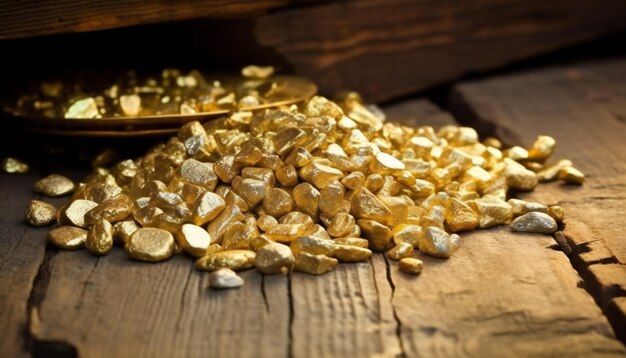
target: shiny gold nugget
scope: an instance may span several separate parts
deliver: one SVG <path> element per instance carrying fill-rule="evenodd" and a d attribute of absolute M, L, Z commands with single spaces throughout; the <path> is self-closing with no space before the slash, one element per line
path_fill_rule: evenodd
<path fill-rule="evenodd" d="M 113 227 L 110 222 L 105 220 L 101 219 L 91 226 L 88 232 L 85 244 L 86 248 L 91 252 L 97 255 L 103 255 L 107 254 L 112 250 L 113 244 Z"/>
<path fill-rule="evenodd" d="M 171 233 L 162 229 L 154 228 L 140 228 L 131 235 L 130 239 L 125 247 L 127 254 L 132 258 L 139 261 L 156 262 L 165 260 L 172 256 L 174 249 L 174 239 Z"/>
<path fill-rule="evenodd" d="M 256 255 L 254 251 L 248 250 L 230 250 L 226 251 L 221 251 L 209 254 L 197 260 L 194 265 L 198 269 L 208 271 L 214 271 L 223 268 L 228 268 L 235 271 L 243 270 L 253 266 Z"/>
<path fill-rule="evenodd" d="M 51 204 L 42 201 L 36 200 L 31 200 L 25 211 L 25 219 L 28 224 L 37 227 L 46 226 L 50 224 L 56 220 L 57 215 L 57 211 L 55 207 Z"/>
<path fill-rule="evenodd" d="M 415 258 L 410 258 L 406 257 L 408 258 L 402 258 L 399 262 L 399 267 L 401 271 L 406 273 L 408 274 L 419 275 L 422 271 L 424 266 L 423 261 L 420 260 Z"/>
<path fill-rule="evenodd" d="M 28 164 L 25 163 L 15 158 L 9 157 L 3 159 L 1 163 L 2 169 L 4 171 L 7 173 L 24 173 L 28 172 L 29 168 Z"/>
<path fill-rule="evenodd" d="M 295 260 L 289 246 L 277 243 L 271 243 L 264 246 L 258 250 L 254 262 L 255 267 L 261 272 L 265 274 L 272 274 L 285 273 L 290 271 L 294 265 Z"/>
<path fill-rule="evenodd" d="M 87 231 L 83 229 L 71 226 L 61 226 L 50 231 L 47 236 L 49 242 L 50 242 L 55 246 L 62 249 L 69 250 L 73 250 L 78 249 L 84 247 L 85 242 L 87 237 Z"/>
<path fill-rule="evenodd" d="M 35 192 L 45 195 L 49 197 L 58 197 L 71 194 L 74 191 L 75 187 L 74 183 L 68 178 L 60 175 L 53 174 L 39 180 L 35 183 L 34 188 Z"/>

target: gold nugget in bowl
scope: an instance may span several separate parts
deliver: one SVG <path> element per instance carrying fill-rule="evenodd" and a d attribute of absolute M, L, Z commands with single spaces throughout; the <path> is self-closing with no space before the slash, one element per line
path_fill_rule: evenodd
<path fill-rule="evenodd" d="M 310 81 L 299 77 L 286 75 L 275 75 L 272 67 L 247 66 L 238 74 L 205 74 L 197 70 L 185 71 L 177 69 L 165 69 L 154 75 L 139 75 L 134 70 L 112 78 L 104 76 L 81 76 L 79 81 L 60 80 L 44 82 L 34 85 L 16 100 L 8 101 L 3 110 L 10 114 L 12 119 L 32 130 L 45 133 L 78 136 L 136 136 L 159 135 L 175 133 L 182 124 L 195 120 L 203 121 L 223 116 L 234 110 L 254 111 L 301 103 L 317 93 L 317 87 Z"/>

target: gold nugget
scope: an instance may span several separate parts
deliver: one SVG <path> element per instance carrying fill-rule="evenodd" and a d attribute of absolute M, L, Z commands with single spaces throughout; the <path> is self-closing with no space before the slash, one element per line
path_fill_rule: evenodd
<path fill-rule="evenodd" d="M 46 226 L 50 224 L 56 220 L 57 215 L 57 211 L 55 207 L 51 204 L 42 201 L 36 200 L 31 200 L 25 211 L 25 217 L 26 221 L 29 225 L 38 227 L 42 226 Z"/>

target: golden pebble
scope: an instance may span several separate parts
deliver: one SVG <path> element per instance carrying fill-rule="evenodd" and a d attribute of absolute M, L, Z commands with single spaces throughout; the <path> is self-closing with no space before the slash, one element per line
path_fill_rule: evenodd
<path fill-rule="evenodd" d="M 401 243 L 407 243 L 416 248 L 418 247 L 419 239 L 422 234 L 422 227 L 417 225 L 411 224 L 401 224 L 394 227 L 392 232 L 394 244 L 398 245 Z"/>
<path fill-rule="evenodd" d="M 69 250 L 73 250 L 78 249 L 83 247 L 87 238 L 87 231 L 83 229 L 71 226 L 60 226 L 48 232 L 47 238 L 53 245 L 61 249 Z"/>
<path fill-rule="evenodd" d="M 91 252 L 97 255 L 106 255 L 112 250 L 113 244 L 113 227 L 110 222 L 102 219 L 100 219 L 93 224 L 88 231 L 85 243 L 86 248 Z"/>
<path fill-rule="evenodd" d="M 343 238 L 339 238 L 333 239 L 334 243 L 344 245 L 357 246 L 355 247 L 368 248 L 369 244 L 368 240 L 362 238 L 354 237 L 341 237 Z"/>
<path fill-rule="evenodd" d="M 548 182 L 553 181 L 557 179 L 561 170 L 571 166 L 574 164 L 570 160 L 561 160 L 554 164 L 550 166 L 545 167 L 537 173 L 538 180 L 541 182 Z"/>
<path fill-rule="evenodd" d="M 521 232 L 542 233 L 551 234 L 557 231 L 558 228 L 555 219 L 547 214 L 539 212 L 531 212 L 518 217 L 511 224 L 511 230 Z"/>
<path fill-rule="evenodd" d="M 275 151 L 280 155 L 286 154 L 297 146 L 303 144 L 306 139 L 306 132 L 299 128 L 295 127 L 289 127 L 277 133 L 273 140 Z"/>
<path fill-rule="evenodd" d="M 118 222 L 113 225 L 113 237 L 114 241 L 124 246 L 129 241 L 132 234 L 140 228 L 134 220 L 127 220 Z"/>
<path fill-rule="evenodd" d="M 246 167 L 241 170 L 241 174 L 242 178 L 247 179 L 253 179 L 261 181 L 265 183 L 269 186 L 274 186 L 276 182 L 276 178 L 273 170 L 266 168 L 250 167 Z"/>
<path fill-rule="evenodd" d="M 328 234 L 333 237 L 342 237 L 348 235 L 352 231 L 356 224 L 353 216 L 349 214 L 345 213 L 337 213 L 332 219 L 327 229 Z"/>
<path fill-rule="evenodd" d="M 377 221 L 383 223 L 389 223 L 392 217 L 392 214 L 388 207 L 383 204 L 372 192 L 365 188 L 362 187 L 356 190 L 355 190 L 350 199 L 351 208 L 354 216 L 358 219 L 364 219 Z"/>
<path fill-rule="evenodd" d="M 236 177 L 232 183 L 232 187 L 235 192 L 245 200 L 249 207 L 254 207 L 266 197 L 268 187 L 266 183 L 262 181 L 254 179 L 245 179 L 235 180 L 241 177 Z"/>
<path fill-rule="evenodd" d="M 237 275 L 234 271 L 228 268 L 222 268 L 212 272 L 209 276 L 209 286 L 214 289 L 222 289 L 237 288 L 243 286 L 244 282 L 242 278 Z"/>
<path fill-rule="evenodd" d="M 368 259 L 372 256 L 372 251 L 367 248 L 352 245 L 336 244 L 333 252 L 333 256 L 338 260 L 342 262 L 357 262 L 364 261 Z"/>
<path fill-rule="evenodd" d="M 563 168 L 559 171 L 558 178 L 564 181 L 569 184 L 573 184 L 582 185 L 584 182 L 585 176 L 582 172 L 575 168 L 571 166 Z"/>
<path fill-rule="evenodd" d="M 119 101 L 120 107 L 124 115 L 129 116 L 136 116 L 140 114 L 141 108 L 141 98 L 136 94 L 129 95 L 124 95 L 119 97 Z"/>
<path fill-rule="evenodd" d="M 333 240 L 310 236 L 301 236 L 292 241 L 290 245 L 291 250 L 295 256 L 300 253 L 308 253 L 314 255 L 321 255 L 332 256 L 335 248 L 335 244 Z"/>
<path fill-rule="evenodd" d="M 258 227 L 263 231 L 267 231 L 268 230 L 273 226 L 277 225 L 278 224 L 278 220 L 272 216 L 268 215 L 260 215 L 256 222 Z"/>
<path fill-rule="evenodd" d="M 506 223 L 512 219 L 512 214 L 511 205 L 504 201 L 498 198 L 490 196 L 486 196 L 482 198 L 472 201 L 470 205 L 478 215 L 479 219 L 479 228 L 487 228 Z"/>
<path fill-rule="evenodd" d="M 59 220 L 60 224 L 67 224 L 75 226 L 84 228 L 89 225 L 85 222 L 85 216 L 89 211 L 98 206 L 98 203 L 88 200 L 79 199 L 73 201 L 65 208 L 60 210 L 59 216 Z"/>
<path fill-rule="evenodd" d="M 234 222 L 241 221 L 245 218 L 237 206 L 231 204 L 225 207 L 217 217 L 208 225 L 207 230 L 208 231 L 212 241 L 219 244 L 222 242 L 222 236 L 223 232 L 230 224 Z"/>
<path fill-rule="evenodd" d="M 225 250 L 244 249 L 250 249 L 252 246 L 252 240 L 256 237 L 260 235 L 254 224 L 246 224 L 239 222 L 234 222 L 224 229 L 222 236 L 222 246 Z"/>
<path fill-rule="evenodd" d="M 383 152 L 380 152 L 375 155 L 374 161 L 373 159 L 370 166 L 370 170 L 375 173 L 384 174 L 393 174 L 406 169 L 405 164 L 391 155 Z"/>
<path fill-rule="evenodd" d="M 205 187 L 207 190 L 212 191 L 216 188 L 218 179 L 212 167 L 206 163 L 201 162 L 194 159 L 187 159 L 182 164 L 180 168 L 180 174 L 183 180 L 189 183 L 199 185 Z"/>
<path fill-rule="evenodd" d="M 399 262 L 399 267 L 401 271 L 406 273 L 408 274 L 419 275 L 422 271 L 424 266 L 423 261 L 420 260 L 415 258 L 411 258 L 407 257 L 408 258 L 402 258 Z"/>
<path fill-rule="evenodd" d="M 378 222 L 373 220 L 368 220 L 362 219 L 357 221 L 357 223 L 361 229 L 364 235 L 368 240 L 370 244 L 370 248 L 374 251 L 385 251 L 391 242 L 392 238 L 392 232 L 390 228 Z"/>
<path fill-rule="evenodd" d="M 515 162 L 511 162 L 507 164 L 504 170 L 504 175 L 506 179 L 506 184 L 509 188 L 517 190 L 528 191 L 533 190 L 537 186 L 538 180 L 537 175 L 533 172 L 527 169 L 522 165 Z"/>
<path fill-rule="evenodd" d="M 304 235 L 307 230 L 307 226 L 304 224 L 278 224 L 268 229 L 265 233 L 267 237 L 274 241 L 287 243 L 291 242 L 300 236 Z"/>
<path fill-rule="evenodd" d="M 457 199 L 452 198 L 446 201 L 445 211 L 444 215 L 446 223 L 451 232 L 455 232 L 471 230 L 475 229 L 479 224 L 479 219 L 468 205 Z"/>
<path fill-rule="evenodd" d="M 87 185 L 84 191 L 84 196 L 79 198 L 72 198 L 75 199 L 85 199 L 90 200 L 96 203 L 101 203 L 105 201 L 109 200 L 117 196 L 122 193 L 122 189 L 115 184 L 101 183 Z"/>
<path fill-rule="evenodd" d="M 271 274 L 286 273 L 290 271 L 294 265 L 295 260 L 291 250 L 290 250 L 289 246 L 277 243 L 271 243 L 264 246 L 258 250 L 254 262 L 255 267 L 261 272 L 265 274 Z"/>
<path fill-rule="evenodd" d="M 3 159 L 1 164 L 2 168 L 2 170 L 6 172 L 7 173 L 24 173 L 28 172 L 29 168 L 28 164 L 19 160 L 15 158 L 9 157 Z"/>
<path fill-rule="evenodd" d="M 419 241 L 419 250 L 424 253 L 431 256 L 444 258 L 448 258 L 457 251 L 460 246 L 460 237 L 455 234 L 451 235 L 436 227 L 427 227 L 424 231 Z"/>
<path fill-rule="evenodd" d="M 264 199 L 263 200 L 263 208 L 267 214 L 275 217 L 279 217 L 284 215 L 294 210 L 295 206 L 295 203 L 292 197 L 285 189 L 277 188 L 268 188 Z"/>
<path fill-rule="evenodd" d="M 313 218 L 317 218 L 319 209 L 319 204 L 320 192 L 312 185 L 308 183 L 301 183 L 294 187 L 292 194 L 297 209 L 307 214 Z"/>
<path fill-rule="evenodd" d="M 227 268 L 236 271 L 247 269 L 253 266 L 256 255 L 254 251 L 248 250 L 229 250 L 225 251 L 220 251 L 212 253 L 202 257 L 195 261 L 194 265 L 198 270 L 213 271 L 223 268 Z"/>
<path fill-rule="evenodd" d="M 98 118 L 100 115 L 97 104 L 94 98 L 88 97 L 77 100 L 71 104 L 65 113 L 64 117 L 70 119 L 87 119 Z"/>
<path fill-rule="evenodd" d="M 318 189 L 322 189 L 335 180 L 339 180 L 343 177 L 343 173 L 339 170 L 329 166 L 321 164 L 317 162 L 313 162 L 306 165 L 299 170 L 299 175 L 303 180 L 312 184 Z"/>
<path fill-rule="evenodd" d="M 125 247 L 127 254 L 133 259 L 141 261 L 156 262 L 165 260 L 172 256 L 174 252 L 174 239 L 171 233 L 165 230 L 156 228 L 140 228 L 133 233 L 130 238 Z"/>
<path fill-rule="evenodd" d="M 39 180 L 35 183 L 34 188 L 35 192 L 42 194 L 49 197 L 58 197 L 71 194 L 74 191 L 75 187 L 74 183 L 68 178 L 60 175 L 53 174 Z"/>
<path fill-rule="evenodd" d="M 25 210 L 25 219 L 28 224 L 32 226 L 39 227 L 48 225 L 55 221 L 57 217 L 57 211 L 55 207 L 51 204 L 42 201 L 36 200 L 31 200 L 29 204 Z"/>
<path fill-rule="evenodd" d="M 542 204 L 534 202 L 530 202 L 518 199 L 513 198 L 506 201 L 511 207 L 512 215 L 515 217 L 531 212 L 537 212 L 548 213 L 548 207 Z"/>
<path fill-rule="evenodd" d="M 204 192 L 196 201 L 193 208 L 192 213 L 192 222 L 197 225 L 203 225 L 213 220 L 223 211 L 226 206 L 224 199 L 218 195 L 212 192 Z"/>
<path fill-rule="evenodd" d="M 86 213 L 84 217 L 86 224 L 93 224 L 100 220 L 105 220 L 114 223 L 125 219 L 132 214 L 132 203 L 129 197 L 123 194 L 121 194 L 114 198 L 103 202 Z"/>
<path fill-rule="evenodd" d="M 327 116 L 332 117 L 337 120 L 343 118 L 343 112 L 341 108 L 335 103 L 323 97 L 319 96 L 315 96 L 309 100 L 304 110 L 304 114 L 309 117 L 316 117 Z"/>
<path fill-rule="evenodd" d="M 401 242 L 387 252 L 387 256 L 392 259 L 397 261 L 402 259 L 404 258 L 411 257 L 414 251 L 414 249 L 412 245 L 408 243 L 404 242 Z"/>
<path fill-rule="evenodd" d="M 547 214 L 551 216 L 558 223 L 563 221 L 565 217 L 565 212 L 563 208 L 561 206 L 557 205 L 552 205 L 548 207 Z"/>
<path fill-rule="evenodd" d="M 204 229 L 198 226 L 191 224 L 183 224 L 176 234 L 176 241 L 184 251 L 193 256 L 198 257 L 206 256 L 209 246 L 211 245 L 211 238 L 208 232 Z"/>
<path fill-rule="evenodd" d="M 319 275 L 324 274 L 328 272 L 333 270 L 338 264 L 338 260 L 321 254 L 317 255 L 305 252 L 301 252 L 295 255 L 295 269 L 298 271 L 310 274 Z"/>
<path fill-rule="evenodd" d="M 532 160 L 537 161 L 543 162 L 553 153 L 556 143 L 553 137 L 543 135 L 539 135 L 535 141 L 532 146 L 528 151 L 528 158 Z"/>
<path fill-rule="evenodd" d="M 250 65 L 243 68 L 241 72 L 242 76 L 251 78 L 256 79 L 264 79 L 268 78 L 273 75 L 274 71 L 274 67 L 270 66 L 262 66 Z"/>
<path fill-rule="evenodd" d="M 310 226 L 305 233 L 306 236 L 309 236 L 326 240 L 331 240 L 331 238 L 327 231 L 320 225 L 319 224 L 315 224 L 311 226 Z"/>

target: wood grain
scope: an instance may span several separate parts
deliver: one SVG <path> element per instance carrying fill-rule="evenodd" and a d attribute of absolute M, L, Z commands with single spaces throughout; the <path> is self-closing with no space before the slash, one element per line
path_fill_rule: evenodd
<path fill-rule="evenodd" d="M 339 1 L 317 6 L 298 9 L 287 9 L 253 19 L 253 36 L 258 45 L 249 47 L 250 58 L 258 58 L 257 50 L 270 50 L 282 57 L 283 62 L 297 73 L 315 79 L 322 91 L 332 94 L 344 90 L 357 90 L 372 102 L 384 101 L 459 77 L 464 74 L 492 69 L 514 61 L 594 38 L 602 34 L 624 28 L 626 21 L 626 4 L 619 0 L 586 0 L 573 3 L 563 0 L 549 1 L 495 0 L 461 1 L 366 0 L 362 1 Z"/>
<path fill-rule="evenodd" d="M 462 84 L 456 87 L 453 108 L 472 123 L 490 129 L 511 144 L 530 145 L 539 133 L 555 136 L 557 143 L 556 158 L 568 158 L 587 175 L 587 182 L 581 187 L 555 183 L 539 187 L 535 192 L 525 195 L 528 199 L 563 205 L 567 214 L 564 233 L 572 252 L 571 260 L 585 280 L 585 286 L 603 308 L 616 298 L 626 296 L 626 239 L 623 228 L 626 223 L 626 197 L 624 193 L 626 178 L 626 92 L 626 59 L 617 59 L 526 72 Z M 615 328 L 622 322 L 616 314 L 609 314 Z M 623 309 L 623 304 L 614 305 L 612 311 Z"/>
<path fill-rule="evenodd" d="M 0 39 L 18 38 L 49 34 L 101 30 L 143 24 L 209 17 L 217 18 L 250 16 L 286 4 L 289 0 L 263 0 L 259 1 L 243 0 L 212 0 L 206 1 L 190 0 L 171 2 L 165 1 L 125 0 L 115 0 L 111 1 L 95 0 L 77 2 L 69 0 L 54 1 L 50 0 L 36 0 L 20 1 L 2 0 L 0 4 Z"/>

